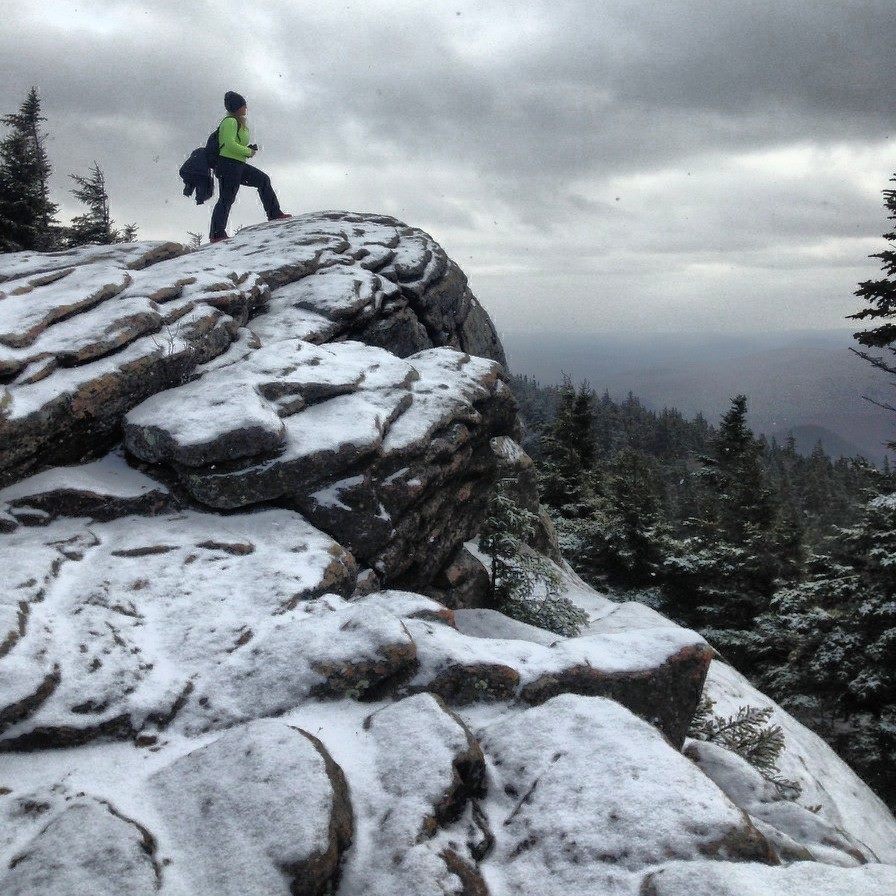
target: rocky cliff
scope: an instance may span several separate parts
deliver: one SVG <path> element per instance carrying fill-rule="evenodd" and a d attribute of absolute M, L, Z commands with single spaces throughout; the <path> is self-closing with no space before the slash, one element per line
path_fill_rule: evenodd
<path fill-rule="evenodd" d="M 496 478 L 513 477 L 521 502 L 538 509 L 530 461 L 518 446 L 519 426 L 495 330 L 458 268 L 427 234 L 383 216 L 325 212 L 250 228 L 225 243 L 190 252 L 174 243 L 142 243 L 0 257 L 0 784 L 0 888 L 4 894 L 466 894 L 893 893 L 896 882 L 896 824 L 877 799 L 822 743 L 717 661 L 702 638 L 635 604 L 617 605 L 586 588 L 561 564 L 546 523 L 538 543 L 560 566 L 565 591 L 590 617 L 582 635 L 567 639 L 509 619 L 487 605 L 487 575 L 474 541 Z M 786 800 L 743 760 L 718 746 L 685 740 L 703 686 L 724 707 L 771 705 L 788 738 L 781 772 L 803 785 L 799 801 Z"/>

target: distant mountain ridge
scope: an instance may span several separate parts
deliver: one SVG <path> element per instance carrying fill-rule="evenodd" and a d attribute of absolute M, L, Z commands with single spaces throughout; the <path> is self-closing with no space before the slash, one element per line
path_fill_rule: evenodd
<path fill-rule="evenodd" d="M 793 431 L 799 451 L 810 451 L 819 438 L 831 457 L 862 455 L 879 464 L 884 458 L 886 441 L 896 438 L 896 417 L 862 398 L 867 395 L 878 401 L 893 401 L 893 388 L 886 377 L 848 350 L 854 343 L 849 332 L 831 331 L 743 334 L 602 334 L 591 336 L 501 331 L 513 373 L 532 375 L 544 384 L 559 382 L 565 372 L 576 381 L 587 379 L 598 392 L 608 391 L 615 400 L 632 391 L 649 408 L 675 407 L 688 417 L 701 413 L 711 422 L 717 422 L 733 395 L 744 392 L 749 398 L 749 418 L 753 430 L 782 440 Z"/>

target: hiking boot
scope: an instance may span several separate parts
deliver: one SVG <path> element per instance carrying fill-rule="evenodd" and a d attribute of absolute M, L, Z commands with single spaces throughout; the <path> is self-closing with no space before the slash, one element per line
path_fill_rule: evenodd
<path fill-rule="evenodd" d="M 291 218 L 293 216 L 290 214 L 282 212 L 268 220 L 279 220 Z"/>
<path fill-rule="evenodd" d="M 213 244 L 230 238 L 226 233 L 222 236 L 210 238 L 209 243 Z"/>

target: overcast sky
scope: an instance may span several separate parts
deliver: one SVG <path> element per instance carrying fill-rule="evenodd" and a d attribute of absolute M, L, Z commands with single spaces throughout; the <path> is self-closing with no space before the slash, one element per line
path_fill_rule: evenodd
<path fill-rule="evenodd" d="M 855 328 L 842 318 L 859 307 L 852 293 L 858 280 L 875 276 L 887 221 L 880 194 L 896 168 L 896 4 L 891 0 L 720 0 L 493 2 L 425 0 L 153 0 L 145 3 L 128 0 L 0 0 L 0 112 L 15 112 L 32 84 L 42 91 L 54 195 L 64 221 L 80 211 L 67 176 L 98 162 L 106 175 L 114 220 L 138 225 L 140 238 L 186 240 L 189 230 L 207 235 L 211 207 L 183 197 L 177 168 L 223 116 L 223 93 L 234 89 L 248 99 L 250 129 L 261 150 L 253 162 L 270 174 L 285 211 L 340 209 L 389 213 L 430 232 L 467 272 L 474 290 L 503 331 L 530 329 L 574 332 Z M 229 229 L 264 219 L 256 193 L 242 187 Z"/>

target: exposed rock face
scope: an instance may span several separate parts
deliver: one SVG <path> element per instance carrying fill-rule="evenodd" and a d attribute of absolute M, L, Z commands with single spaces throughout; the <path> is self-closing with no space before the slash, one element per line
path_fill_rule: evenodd
<path fill-rule="evenodd" d="M 296 218 L 286 224 L 246 229 L 229 241 L 192 253 L 173 243 L 140 243 L 61 253 L 20 253 L 0 260 L 0 384 L 7 383 L 0 393 L 0 483 L 55 463 L 68 463 L 98 451 L 117 436 L 123 414 L 148 396 L 184 381 L 198 366 L 225 351 L 252 317 L 254 331 L 263 342 L 300 339 L 315 343 L 354 338 L 403 357 L 434 346 L 444 346 L 504 362 L 503 351 L 490 321 L 468 288 L 462 272 L 426 234 L 390 218 L 334 212 Z"/>
<path fill-rule="evenodd" d="M 494 329 L 457 267 L 428 235 L 387 217 L 332 212 L 265 224 L 192 254 L 174 243 L 136 244 L 0 257 L 0 861 L 0 891 L 16 895 L 155 893 L 162 896 L 466 894 L 675 894 L 737 890 L 817 896 L 830 884 L 890 896 L 896 852 L 896 822 L 834 755 L 782 712 L 789 750 L 782 773 L 805 785 L 801 803 L 782 801 L 738 757 L 710 745 L 682 742 L 705 680 L 717 704 L 766 700 L 716 662 L 703 639 L 638 604 L 614 604 L 559 567 L 565 592 L 590 618 L 582 635 L 570 639 L 509 619 L 489 606 L 490 579 L 475 539 L 495 479 L 508 478 L 521 505 L 539 510 L 533 464 L 518 445 L 519 427 Z M 545 518 L 534 547 L 562 565 L 551 523 Z"/>

